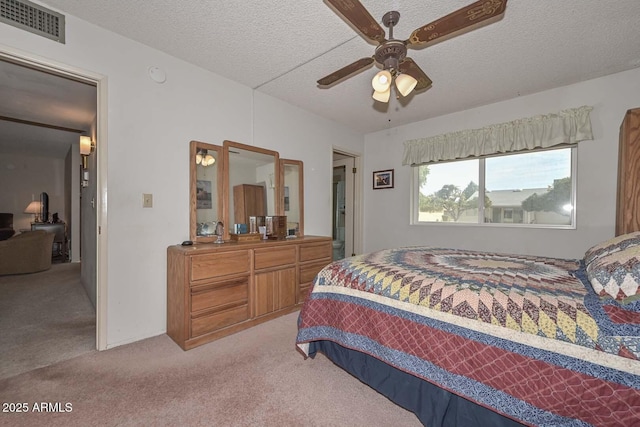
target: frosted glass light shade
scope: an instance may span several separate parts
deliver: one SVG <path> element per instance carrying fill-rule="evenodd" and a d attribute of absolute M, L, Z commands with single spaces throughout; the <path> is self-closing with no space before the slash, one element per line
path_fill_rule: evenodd
<path fill-rule="evenodd" d="M 94 146 L 93 141 L 92 143 L 91 137 L 87 136 L 80 136 L 80 154 L 85 156 L 90 155 L 93 150 Z"/>
<path fill-rule="evenodd" d="M 199 150 L 195 157 L 196 164 L 201 164 L 203 159 L 203 156 L 201 152 Z"/>
<path fill-rule="evenodd" d="M 411 76 L 407 74 L 401 74 L 396 77 L 395 81 L 396 87 L 400 93 L 403 97 L 409 95 L 414 88 L 417 84 L 417 80 Z"/>
<path fill-rule="evenodd" d="M 374 100 L 385 103 L 389 101 L 390 97 L 390 87 L 385 91 L 374 91 L 373 95 L 372 96 Z"/>
<path fill-rule="evenodd" d="M 372 81 L 372 85 L 373 89 L 377 92 L 385 92 L 390 88 L 392 77 L 390 72 L 386 70 L 382 70 L 375 75 Z"/>

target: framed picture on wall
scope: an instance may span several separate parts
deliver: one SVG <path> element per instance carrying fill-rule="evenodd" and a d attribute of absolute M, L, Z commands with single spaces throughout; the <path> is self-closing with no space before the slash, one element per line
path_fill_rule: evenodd
<path fill-rule="evenodd" d="M 212 209 L 212 199 L 211 188 L 212 184 L 211 181 L 205 180 L 198 180 L 196 185 L 197 189 L 196 195 L 197 203 L 197 209 Z"/>
<path fill-rule="evenodd" d="M 383 189 L 394 188 L 394 169 L 388 169 L 390 170 L 373 171 L 373 189 Z"/>

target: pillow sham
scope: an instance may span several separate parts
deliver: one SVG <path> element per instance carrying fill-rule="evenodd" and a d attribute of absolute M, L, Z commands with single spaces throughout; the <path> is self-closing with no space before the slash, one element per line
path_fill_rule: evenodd
<path fill-rule="evenodd" d="M 586 267 L 595 260 L 602 257 L 615 252 L 626 249 L 627 247 L 640 245 L 640 231 L 630 233 L 621 235 L 607 240 L 593 246 L 586 251 L 584 259 Z"/>
<path fill-rule="evenodd" d="M 625 249 L 620 250 L 600 257 L 592 261 L 586 268 L 587 276 L 596 294 L 603 298 L 611 298 L 623 303 L 627 303 L 640 298 L 640 246 L 630 246 Z"/>

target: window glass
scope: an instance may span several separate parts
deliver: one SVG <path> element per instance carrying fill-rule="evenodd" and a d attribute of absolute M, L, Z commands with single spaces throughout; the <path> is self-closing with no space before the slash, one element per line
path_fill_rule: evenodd
<path fill-rule="evenodd" d="M 419 222 L 445 222 L 478 223 L 478 181 L 479 175 L 478 160 L 467 160 L 454 162 L 433 164 L 419 167 L 420 184 L 419 201 Z"/>
<path fill-rule="evenodd" d="M 498 156 L 478 159 L 423 165 L 416 168 L 418 187 L 417 197 L 418 201 L 417 218 L 413 222 L 485 223 L 498 224 L 548 226 L 573 226 L 573 217 L 572 148 L 559 149 Z"/>
<path fill-rule="evenodd" d="M 571 225 L 571 188 L 571 149 L 561 149 L 485 158 L 485 194 L 489 204 L 485 208 L 485 223 Z"/>

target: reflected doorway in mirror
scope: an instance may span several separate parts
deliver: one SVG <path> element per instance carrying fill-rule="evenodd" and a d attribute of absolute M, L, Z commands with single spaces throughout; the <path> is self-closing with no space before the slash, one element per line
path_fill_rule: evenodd
<path fill-rule="evenodd" d="M 289 192 L 289 188 L 290 187 L 286 186 L 284 188 L 284 209 L 287 213 L 290 209 L 290 203 Z"/>

